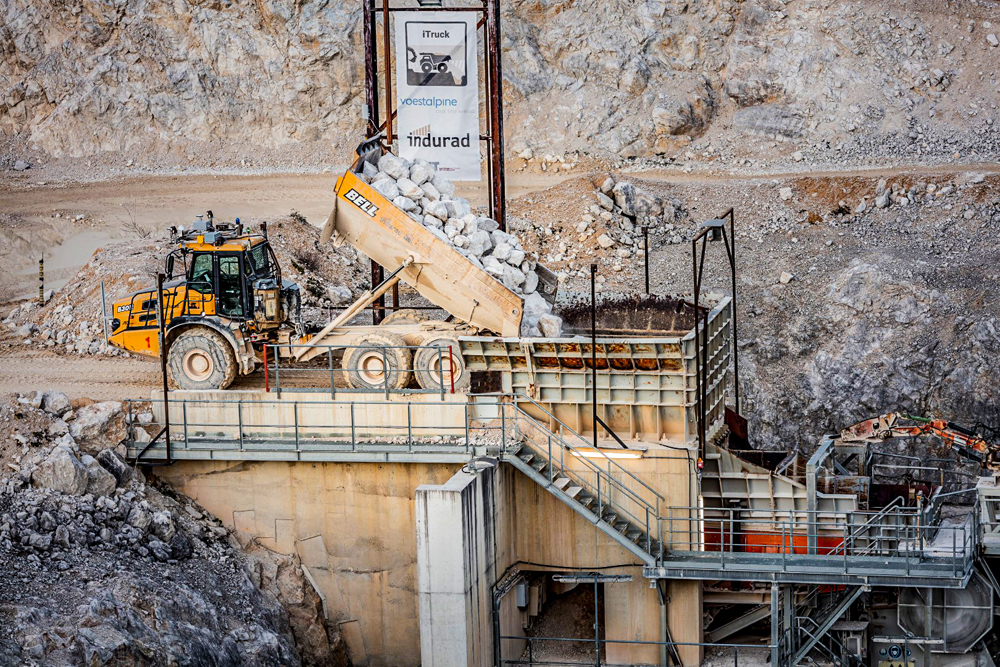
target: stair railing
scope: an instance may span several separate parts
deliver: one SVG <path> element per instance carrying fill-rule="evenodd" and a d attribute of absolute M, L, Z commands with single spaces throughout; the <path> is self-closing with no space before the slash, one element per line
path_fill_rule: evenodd
<path fill-rule="evenodd" d="M 566 477 L 595 497 L 598 504 L 596 515 L 604 521 L 604 508 L 609 509 L 637 529 L 643 531 L 643 538 L 636 543 L 649 554 L 658 557 L 662 556 L 662 537 L 654 537 L 653 530 L 661 530 L 660 511 L 664 497 L 648 484 L 626 469 L 600 449 L 596 449 L 578 433 L 555 417 L 552 413 L 529 397 L 518 394 L 517 399 L 528 401 L 545 414 L 557 428 L 553 430 L 541 423 L 515 402 L 512 406 L 515 418 L 523 422 L 560 448 L 559 466 L 561 475 Z M 562 451 L 569 451 L 582 468 L 594 475 L 594 483 L 587 481 L 586 476 L 565 466 Z M 548 457 L 547 464 L 552 468 L 556 462 L 550 446 L 548 452 L 541 451 L 539 447 L 531 447 L 534 454 Z M 585 446 L 586 450 L 569 442 L 562 433 L 569 433 Z M 626 508 L 622 500 L 629 501 L 637 506 L 638 514 Z M 621 495 L 621 499 L 616 501 L 613 496 L 613 492 Z M 594 461 L 595 456 L 606 465 L 602 465 Z"/>

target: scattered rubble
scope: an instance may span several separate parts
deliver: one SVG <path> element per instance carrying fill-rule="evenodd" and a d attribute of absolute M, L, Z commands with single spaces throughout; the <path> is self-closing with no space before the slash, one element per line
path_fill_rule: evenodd
<path fill-rule="evenodd" d="M 37 392 L 0 407 L 3 422 L 28 425 L 30 438 L 16 425 L 9 436 L 0 436 L 0 460 L 7 476 L 0 476 L 0 580 L 12 585 L 0 586 L 0 665 L 57 664 L 214 664 L 347 665 L 346 649 L 339 633 L 326 627 L 318 596 L 304 579 L 298 560 L 240 542 L 220 521 L 190 500 L 147 480 L 116 452 L 122 411 L 119 404 L 97 403 L 73 408 L 61 392 Z M 87 419 L 84 432 L 96 457 L 84 452 L 69 432 L 54 438 L 47 432 L 63 415 L 73 424 Z M 141 424 L 146 413 L 137 414 L 136 423 Z"/>

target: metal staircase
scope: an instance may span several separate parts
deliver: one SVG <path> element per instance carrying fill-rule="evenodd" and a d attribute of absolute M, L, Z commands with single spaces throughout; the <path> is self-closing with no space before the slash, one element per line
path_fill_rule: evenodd
<path fill-rule="evenodd" d="M 660 532 L 660 509 L 664 502 L 663 497 L 600 450 L 595 449 L 577 433 L 551 416 L 549 427 L 543 425 L 516 405 L 513 414 L 515 439 L 507 448 L 505 460 L 650 566 L 655 565 L 664 554 L 662 537 Z"/>
<path fill-rule="evenodd" d="M 783 644 L 782 663 L 792 666 L 799 665 L 812 651 L 817 651 L 838 667 L 859 667 L 859 662 L 850 656 L 843 645 L 828 632 L 865 590 L 863 586 L 848 586 L 819 610 L 813 607 L 821 592 L 825 587 L 815 587 L 805 599 L 795 609 L 790 628 L 784 628 L 786 640 Z"/>

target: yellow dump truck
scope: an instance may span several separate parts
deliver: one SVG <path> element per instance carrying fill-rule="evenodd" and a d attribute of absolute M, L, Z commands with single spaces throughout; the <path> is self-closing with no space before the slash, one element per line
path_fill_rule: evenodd
<path fill-rule="evenodd" d="M 237 375 L 249 374 L 264 361 L 265 344 L 273 346 L 274 353 L 303 363 L 335 346 L 346 349 L 342 364 L 351 387 L 403 389 L 415 378 L 422 388 L 435 389 L 453 384 L 457 390 L 468 386 L 471 378 L 459 353 L 458 336 L 483 334 L 507 337 L 520 335 L 525 300 L 388 201 L 362 178 L 365 162 L 376 164 L 382 153 L 378 146 L 360 152 L 354 163 L 337 182 L 334 206 L 323 231 L 322 240 L 349 244 L 390 271 L 387 277 L 315 334 L 302 331 L 298 318 L 299 290 L 295 284 L 281 279 L 280 269 L 264 233 L 246 233 L 240 225 L 218 225 L 209 218 L 177 236 L 178 247 L 167 258 L 168 281 L 164 286 L 164 319 L 167 361 L 174 384 L 185 389 L 217 389 L 227 387 Z M 114 303 L 109 344 L 140 354 L 159 356 L 156 288 L 143 290 Z M 412 310 L 394 312 L 378 325 L 356 325 L 348 323 L 400 280 L 450 316 L 445 320 L 428 319 Z M 553 273 L 538 265 L 538 294 L 554 304 L 557 282 Z M 444 361 L 434 349 L 449 345 L 457 354 Z M 173 275 L 179 258 L 183 266 L 176 280 Z"/>

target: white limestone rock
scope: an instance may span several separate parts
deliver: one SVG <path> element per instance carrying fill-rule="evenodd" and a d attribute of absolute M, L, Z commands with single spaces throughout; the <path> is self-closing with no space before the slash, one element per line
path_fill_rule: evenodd
<path fill-rule="evenodd" d="M 374 189 L 391 201 L 400 195 L 400 194 L 396 181 L 389 178 L 381 178 L 383 179 L 374 180 L 371 184 Z"/>
<path fill-rule="evenodd" d="M 413 181 L 407 178 L 401 178 L 396 181 L 400 196 L 409 198 L 415 202 L 420 200 L 424 194 L 423 190 Z"/>
<path fill-rule="evenodd" d="M 394 179 L 399 179 L 408 176 L 409 172 L 409 166 L 406 160 L 398 157 L 390 153 L 386 153 L 378 160 L 378 166 L 379 170 L 384 172 Z"/>

